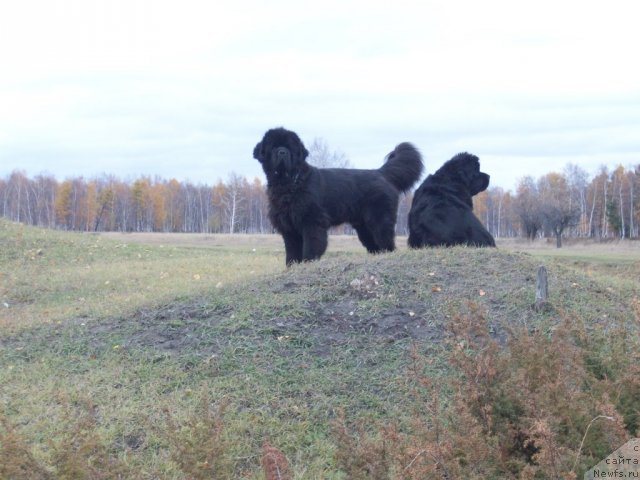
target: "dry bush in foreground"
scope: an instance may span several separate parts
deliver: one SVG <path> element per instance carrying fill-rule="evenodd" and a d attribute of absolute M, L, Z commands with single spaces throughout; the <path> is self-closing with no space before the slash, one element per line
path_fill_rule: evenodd
<path fill-rule="evenodd" d="M 267 442 L 265 442 L 263 446 L 263 454 L 261 462 L 264 474 L 265 474 L 265 480 L 291 480 L 292 477 L 289 471 L 289 464 L 285 455 L 279 450 Z"/>
<path fill-rule="evenodd" d="M 15 480 L 27 479 L 32 480 L 42 479 L 73 480 L 89 479 L 94 480 L 116 480 L 132 478 L 132 471 L 122 462 L 101 442 L 96 429 L 96 409 L 90 400 L 86 399 L 74 403 L 67 398 L 60 398 L 63 414 L 62 424 L 66 427 L 57 439 L 49 442 L 50 461 L 46 465 L 35 459 L 30 448 L 4 417 L 0 416 L 0 477 Z"/>
<path fill-rule="evenodd" d="M 631 349 L 628 332 L 611 330 L 602 336 L 588 335 L 584 326 L 574 319 L 566 318 L 551 335 L 521 331 L 512 336 L 507 349 L 502 348 L 490 334 L 485 318 L 476 306 L 470 305 L 468 312 L 454 317 L 450 325 L 451 336 L 449 360 L 455 373 L 445 381 L 424 374 L 427 359 L 414 352 L 414 362 L 409 372 L 416 404 L 411 425 L 403 428 L 394 424 L 367 431 L 362 425 L 349 426 L 343 417 L 336 424 L 334 436 L 337 446 L 336 462 L 349 478 L 390 479 L 474 479 L 501 478 L 524 479 L 574 479 L 580 477 L 586 469 L 619 447 L 637 431 L 640 399 L 637 360 L 630 352 L 638 352 L 637 344 Z M 449 399 L 449 403 L 443 406 L 443 398 Z"/>
<path fill-rule="evenodd" d="M 0 415 L 0 478 L 4 479 L 27 480 L 46 480 L 52 478 L 48 471 L 41 466 L 34 458 L 29 447 L 15 430 L 4 415 Z"/>
<path fill-rule="evenodd" d="M 195 479 L 218 479 L 233 478 L 233 464 L 228 453 L 228 443 L 224 434 L 224 424 L 223 419 L 226 403 L 221 403 L 215 412 L 211 410 L 209 397 L 205 392 L 200 399 L 199 403 L 193 414 L 182 425 L 178 424 L 173 416 L 166 412 L 168 432 L 166 436 L 171 448 L 171 458 L 188 478 Z"/>
<path fill-rule="evenodd" d="M 57 441 L 50 442 L 52 453 L 52 465 L 56 474 L 54 478 L 62 480 L 76 480 L 81 479 L 110 480 L 131 478 L 132 471 L 112 453 L 99 436 L 97 430 L 97 409 L 91 400 L 87 398 L 82 398 L 77 403 L 65 398 L 61 398 L 65 420 L 62 425 L 71 425 L 71 428 L 66 428 Z"/>

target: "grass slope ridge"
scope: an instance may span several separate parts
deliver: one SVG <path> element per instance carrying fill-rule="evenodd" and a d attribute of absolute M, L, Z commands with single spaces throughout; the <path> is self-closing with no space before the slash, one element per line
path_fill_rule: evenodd
<path fill-rule="evenodd" d="M 606 325 L 613 321 L 623 322 L 632 316 L 626 301 L 617 293 L 580 274 L 561 266 L 549 266 L 551 311 L 536 313 L 531 308 L 535 294 L 535 274 L 539 263 L 529 255 L 509 253 L 491 249 L 460 248 L 396 252 L 388 255 L 355 257 L 349 255 L 335 254 L 319 262 L 299 265 L 280 274 L 233 286 L 225 290 L 193 300 L 173 302 L 161 308 L 140 311 L 134 320 L 138 327 L 130 336 L 128 342 L 131 346 L 153 348 L 174 352 L 190 349 L 205 354 L 215 353 L 221 346 L 215 340 L 221 332 L 230 336 L 243 336 L 257 340 L 266 336 L 307 347 L 317 355 L 327 355 L 334 349 L 348 344 L 387 343 L 405 340 L 440 342 L 444 336 L 448 319 L 471 302 L 476 303 L 485 311 L 493 333 L 503 339 L 509 330 L 521 327 L 532 329 L 550 327 L 557 319 L 553 312 L 569 312 L 589 324 Z"/>
<path fill-rule="evenodd" d="M 174 354 L 213 355 L 225 347 L 220 337 L 244 337 L 249 341 L 267 337 L 308 348 L 319 355 L 328 355 L 333 348 L 348 344 L 387 343 L 410 339 L 438 343 L 443 337 L 448 319 L 471 302 L 479 305 L 485 312 L 493 333 L 503 339 L 512 328 L 550 328 L 558 312 L 570 313 L 588 324 L 605 326 L 615 321 L 624 322 L 633 316 L 627 301 L 621 295 L 591 279 L 561 265 L 549 265 L 549 274 L 551 311 L 536 313 L 531 309 L 535 293 L 535 275 L 539 262 L 527 254 L 509 253 L 497 249 L 452 248 L 397 252 L 380 256 L 329 255 L 322 261 L 295 266 L 282 273 L 236 284 L 195 298 L 178 299 L 159 307 L 143 309 L 131 317 L 106 318 L 96 322 L 83 318 L 55 327 L 47 334 L 25 332 L 8 341 L 25 345 L 39 339 L 49 344 L 58 336 L 66 342 L 74 339 L 90 348 L 99 350 L 109 345 L 156 350 Z"/>

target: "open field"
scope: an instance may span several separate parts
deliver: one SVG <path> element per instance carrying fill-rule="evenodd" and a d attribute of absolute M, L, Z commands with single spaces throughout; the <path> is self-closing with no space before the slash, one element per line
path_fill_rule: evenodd
<path fill-rule="evenodd" d="M 271 249 L 275 253 L 284 253 L 283 240 L 280 235 L 223 234 L 137 233 L 106 232 L 98 234 L 102 237 L 124 243 L 132 242 L 150 245 L 161 245 L 186 247 L 219 248 L 238 247 Z M 347 235 L 330 235 L 328 251 L 349 252 L 366 251 L 355 236 Z M 406 237 L 398 237 L 396 245 L 400 248 L 406 248 Z"/>
<path fill-rule="evenodd" d="M 519 239 L 497 239 L 498 248 L 510 251 L 529 253 L 535 255 L 553 257 L 572 257 L 599 258 L 626 261 L 640 261 L 640 241 L 632 240 L 612 240 L 601 242 L 585 239 L 565 239 L 563 248 L 556 248 L 555 239 L 530 241 Z M 239 247 L 272 249 L 274 253 L 283 253 L 283 245 L 280 235 L 214 234 L 147 233 L 134 233 L 107 232 L 94 235 L 121 243 L 135 243 L 162 246 L 212 248 Z M 366 252 L 355 235 L 330 235 L 328 252 Z M 399 250 L 406 250 L 406 236 L 397 236 L 396 245 Z"/>
<path fill-rule="evenodd" d="M 402 238 L 396 253 L 369 257 L 354 237 L 332 237 L 327 255 L 320 261 L 285 269 L 281 238 L 274 236 L 123 234 L 74 234 L 33 229 L 0 221 L 0 477 L 15 478 L 244 478 L 265 479 L 265 467 L 260 464 L 267 441 L 288 458 L 290 479 L 383 478 L 444 478 L 436 473 L 408 475 L 413 467 L 429 468 L 417 460 L 434 445 L 463 473 L 448 478 L 514 478 L 527 461 L 517 456 L 509 465 L 484 464 L 469 453 L 450 453 L 431 436 L 436 417 L 416 417 L 431 411 L 434 404 L 414 394 L 434 382 L 442 385 L 442 417 L 453 444 L 481 427 L 455 423 L 472 417 L 475 407 L 462 416 L 456 388 L 480 388 L 472 379 L 457 387 L 455 378 L 466 377 L 461 355 L 494 355 L 487 364 L 505 373 L 513 365 L 513 378 L 475 369 L 474 377 L 485 379 L 485 397 L 494 397 L 493 424 L 506 417 L 511 428 L 531 398 L 542 404 L 538 419 L 563 432 L 555 439 L 580 473 L 609 446 L 640 426 L 640 386 L 626 376 L 640 360 L 637 330 L 640 326 L 640 249 L 637 244 L 573 245 L 558 251 L 545 245 L 504 241 L 496 251 L 461 248 L 408 251 Z M 556 365 L 565 365 L 572 380 L 549 378 L 544 387 L 529 391 L 520 383 L 529 366 Z M 581 452 L 577 450 L 588 423 L 601 411 L 619 410 L 628 431 L 593 427 Z M 549 309 L 533 311 L 536 267 L 543 262 L 549 269 L 551 293 Z M 482 335 L 459 329 L 465 318 L 474 330 L 486 320 L 488 338 L 501 347 L 495 351 L 476 343 Z M 388 445 L 423 445 L 407 459 L 412 447 L 390 449 L 387 470 L 372 466 L 381 456 L 380 438 Z M 477 445 L 497 445 L 511 434 L 505 429 L 486 432 Z M 524 430 L 544 452 L 547 447 L 532 430 Z M 467 471 L 462 457 L 486 470 Z M 337 435 L 342 417 L 352 435 Z M 525 402 L 507 416 L 501 413 L 514 402 Z M 464 398 L 480 398 L 478 391 L 462 390 Z M 565 398 L 577 401 L 575 409 L 559 401 Z M 500 350 L 516 355 L 506 362 Z M 398 434 L 384 429 L 397 423 Z M 546 465 L 542 456 L 531 465 Z M 417 418 L 426 430 L 415 429 Z"/>
<path fill-rule="evenodd" d="M 521 239 L 497 239 L 497 246 L 502 250 L 527 254 L 544 261 L 564 263 L 584 271 L 589 275 L 601 277 L 606 281 L 627 284 L 630 288 L 640 282 L 640 241 L 618 240 L 599 242 L 588 240 L 565 240 L 564 248 L 556 248 L 554 239 L 531 242 Z M 248 249 L 261 249 L 283 257 L 284 251 L 281 237 L 277 235 L 172 234 L 154 233 L 145 233 L 131 234 L 112 232 L 100 234 L 102 238 L 110 239 L 122 243 L 136 243 L 148 245 L 223 249 L 227 248 Z M 355 235 L 331 235 L 329 244 L 328 255 L 338 252 L 364 253 L 365 251 Z M 406 237 L 399 236 L 396 240 L 397 249 L 407 250 Z"/>

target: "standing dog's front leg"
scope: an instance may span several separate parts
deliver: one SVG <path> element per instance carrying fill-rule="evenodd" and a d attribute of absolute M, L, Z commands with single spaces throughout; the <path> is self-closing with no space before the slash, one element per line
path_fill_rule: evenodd
<path fill-rule="evenodd" d="M 327 228 L 315 225 L 305 226 L 303 233 L 303 240 L 302 259 L 305 261 L 315 260 L 321 257 L 327 249 L 328 241 L 328 233 Z"/>
<path fill-rule="evenodd" d="M 286 259 L 286 266 L 289 266 L 293 263 L 300 263 L 303 259 L 303 240 L 302 236 L 294 232 L 289 232 L 285 234 L 282 234 L 284 241 L 285 245 Z"/>

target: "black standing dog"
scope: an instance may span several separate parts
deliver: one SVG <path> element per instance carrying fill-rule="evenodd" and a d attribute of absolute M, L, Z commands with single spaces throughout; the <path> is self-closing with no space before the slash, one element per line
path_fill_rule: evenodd
<path fill-rule="evenodd" d="M 253 155 L 261 164 L 267 178 L 267 190 L 269 201 L 269 217 L 274 227 L 283 236 L 286 253 L 286 264 L 317 259 L 321 257 L 327 248 L 329 227 L 349 222 L 357 232 L 359 239 L 370 253 L 375 253 L 395 250 L 394 238 L 399 194 L 410 189 L 420 176 L 423 168 L 421 155 L 410 143 L 401 143 L 387 157 L 385 164 L 381 168 L 373 170 L 333 168 L 316 168 L 305 162 L 308 152 L 296 133 L 282 128 L 276 128 L 267 131 L 254 150 Z"/>
<path fill-rule="evenodd" d="M 468 153 L 460 153 L 444 164 L 435 174 L 429 175 L 415 192 L 409 216 L 409 233 L 408 243 L 410 247 L 417 248 L 428 246 L 450 246 L 464 244 L 471 246 L 480 246 L 495 247 L 495 240 L 473 213 L 472 197 L 488 188 L 490 176 L 481 171 L 478 157 Z"/>

